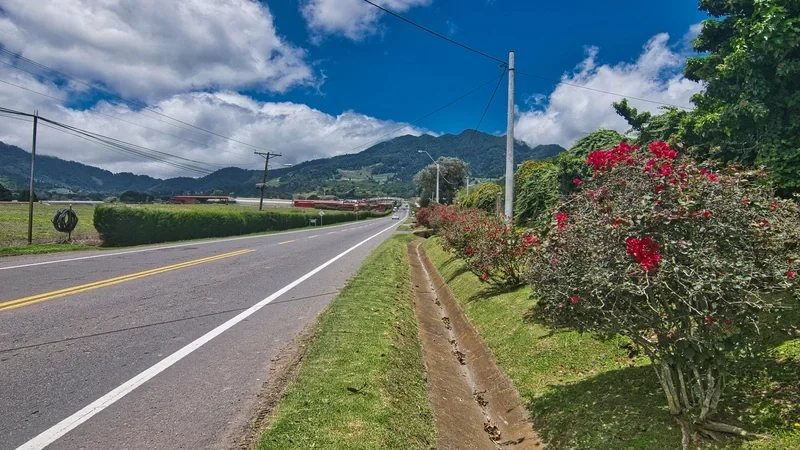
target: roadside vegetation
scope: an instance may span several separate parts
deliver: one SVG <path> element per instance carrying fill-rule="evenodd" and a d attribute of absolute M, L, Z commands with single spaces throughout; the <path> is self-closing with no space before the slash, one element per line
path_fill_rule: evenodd
<path fill-rule="evenodd" d="M 504 291 L 482 281 L 463 262 L 442 248 L 442 237 L 427 240 L 424 248 L 447 282 L 465 312 L 518 390 L 532 416 L 534 427 L 551 449 L 623 449 L 652 450 L 681 448 L 681 431 L 669 412 L 660 386 L 645 355 L 637 353 L 630 340 L 620 337 L 602 340 L 589 333 L 558 331 L 530 321 L 530 314 L 537 301 L 527 285 Z M 797 375 L 800 371 L 800 338 L 790 338 L 786 333 L 776 332 L 766 336 L 766 350 L 734 367 L 719 408 L 720 418 L 737 423 L 751 432 L 769 434 L 770 438 L 751 441 L 734 441 L 723 448 L 738 449 L 800 449 L 800 389 L 797 384 Z"/>
<path fill-rule="evenodd" d="M 319 319 L 316 334 L 298 371 L 296 379 L 290 384 L 257 445 L 258 450 L 291 448 L 358 449 L 435 449 L 435 434 L 432 414 L 428 402 L 426 381 L 410 289 L 407 244 L 416 237 L 399 233 L 390 238 L 373 253 Z"/>

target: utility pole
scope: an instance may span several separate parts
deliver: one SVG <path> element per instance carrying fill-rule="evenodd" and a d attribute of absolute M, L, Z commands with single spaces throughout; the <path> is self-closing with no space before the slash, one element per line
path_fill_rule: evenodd
<path fill-rule="evenodd" d="M 514 176 L 514 74 L 515 76 L 514 61 L 515 53 L 513 50 L 509 52 L 508 71 L 508 97 L 507 130 L 506 160 L 505 183 L 505 215 L 508 221 L 513 220 Z"/>
<path fill-rule="evenodd" d="M 32 244 L 32 231 L 33 213 L 34 191 L 34 171 L 35 165 L 36 143 L 37 135 L 38 115 L 38 111 L 35 111 L 33 118 L 33 130 L 31 154 L 31 168 L 30 173 L 29 196 L 29 209 L 28 232 L 28 245 Z"/>
<path fill-rule="evenodd" d="M 470 178 L 468 174 L 466 176 L 466 194 L 469 195 L 469 188 L 470 182 L 469 178 Z"/>
<path fill-rule="evenodd" d="M 436 184 L 436 204 L 440 203 L 440 165 L 437 161 L 436 166 L 437 173 Z"/>
<path fill-rule="evenodd" d="M 256 151 L 254 154 L 260 155 L 265 158 L 265 164 L 264 169 L 263 180 L 261 184 L 261 193 L 259 205 L 259 211 L 263 211 L 263 203 L 267 178 L 268 168 L 269 161 L 271 157 L 278 157 L 283 155 L 269 152 L 264 153 Z"/>

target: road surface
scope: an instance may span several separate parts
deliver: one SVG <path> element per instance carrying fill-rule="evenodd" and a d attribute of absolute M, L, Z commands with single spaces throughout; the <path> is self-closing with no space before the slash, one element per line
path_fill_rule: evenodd
<path fill-rule="evenodd" d="M 367 255 L 393 232 L 400 221 L 387 218 L 292 232 L 116 250 L 6 258 L 0 260 L 0 450 L 20 448 L 77 449 L 196 449 L 227 448 L 249 419 L 273 357 L 321 312 Z"/>

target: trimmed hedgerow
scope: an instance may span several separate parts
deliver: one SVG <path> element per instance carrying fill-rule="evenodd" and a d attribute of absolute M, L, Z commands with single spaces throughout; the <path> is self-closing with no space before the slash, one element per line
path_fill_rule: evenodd
<path fill-rule="evenodd" d="M 180 210 L 170 210 L 116 206 L 97 206 L 94 211 L 94 224 L 105 246 L 124 246 L 203 238 L 232 236 L 271 231 L 278 231 L 308 226 L 311 215 L 293 210 L 269 211 L 263 212 L 231 209 L 227 210 L 204 210 L 200 209 Z M 356 220 L 354 212 L 329 212 L 324 219 L 325 225 Z M 359 212 L 358 218 L 363 219 L 380 216 L 385 214 L 369 211 Z"/>

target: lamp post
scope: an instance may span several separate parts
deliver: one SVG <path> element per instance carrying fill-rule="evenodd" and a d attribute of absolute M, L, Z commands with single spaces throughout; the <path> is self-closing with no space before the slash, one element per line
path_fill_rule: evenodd
<path fill-rule="evenodd" d="M 438 162 L 436 162 L 428 152 L 424 150 L 418 150 L 418 153 L 423 153 L 427 154 L 432 161 L 433 161 L 436 166 L 437 173 L 436 178 L 436 203 L 439 203 L 439 192 L 440 180 L 439 182 L 440 174 L 440 166 Z"/>

